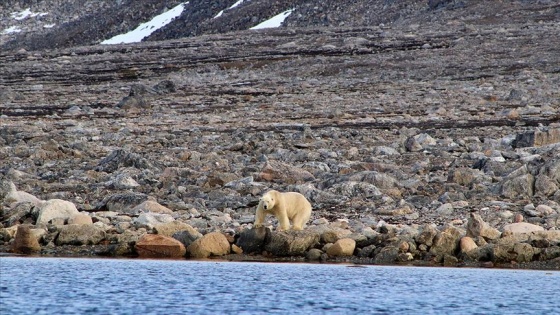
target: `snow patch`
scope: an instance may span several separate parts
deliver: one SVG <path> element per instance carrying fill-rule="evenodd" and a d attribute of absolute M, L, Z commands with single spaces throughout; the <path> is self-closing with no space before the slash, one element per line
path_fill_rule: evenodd
<path fill-rule="evenodd" d="M 18 33 L 22 31 L 21 29 L 16 26 L 12 26 L 8 28 L 2 31 L 4 32 L 1 33 L 5 34 L 9 34 Z"/>
<path fill-rule="evenodd" d="M 140 24 L 137 28 L 127 33 L 118 35 L 106 40 L 102 41 L 101 44 L 112 44 L 129 43 L 140 42 L 144 38 L 148 36 L 158 29 L 168 24 L 175 18 L 181 15 L 185 6 L 190 2 L 186 2 L 178 5 L 164 13 L 157 16 L 148 22 Z"/>
<path fill-rule="evenodd" d="M 294 9 L 290 9 L 279 14 L 255 26 L 250 28 L 250 29 L 254 30 L 268 28 L 273 28 L 280 27 L 281 25 L 288 16 L 292 13 Z"/>
<path fill-rule="evenodd" d="M 48 14 L 49 13 L 35 13 L 30 10 L 30 8 L 28 8 L 21 12 L 17 12 L 11 13 L 12 18 L 16 19 L 17 20 L 21 20 L 25 19 L 29 17 L 44 16 Z"/>
<path fill-rule="evenodd" d="M 229 10 L 234 8 L 238 6 L 242 3 L 243 3 L 244 0 L 239 0 L 227 9 L 225 10 Z M 217 18 L 219 17 L 223 14 L 224 10 L 222 10 L 213 18 Z"/>

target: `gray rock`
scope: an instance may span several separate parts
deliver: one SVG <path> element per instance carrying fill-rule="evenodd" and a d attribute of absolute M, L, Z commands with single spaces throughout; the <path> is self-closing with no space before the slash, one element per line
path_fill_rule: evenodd
<path fill-rule="evenodd" d="M 532 197 L 534 193 L 533 186 L 534 188 L 534 177 L 530 174 L 524 174 L 514 178 L 506 179 L 501 185 L 501 195 L 507 198 L 516 199 L 526 197 Z"/>
<path fill-rule="evenodd" d="M 407 151 L 415 152 L 423 150 L 432 146 L 434 146 L 437 144 L 436 140 L 429 135 L 425 133 L 422 133 L 408 138 L 404 144 Z"/>
<path fill-rule="evenodd" d="M 259 178 L 266 181 L 278 182 L 288 184 L 296 184 L 311 181 L 315 179 L 313 175 L 307 171 L 301 168 L 284 163 L 276 161 L 271 160 L 263 167 L 259 174 Z"/>
<path fill-rule="evenodd" d="M 171 215 L 167 214 L 149 213 L 141 213 L 138 217 L 133 220 L 132 224 L 138 228 L 144 228 L 151 229 L 157 226 L 162 224 L 166 224 L 170 223 L 174 221 L 174 219 Z"/>
<path fill-rule="evenodd" d="M 560 190 L 560 188 L 557 182 L 548 176 L 544 175 L 539 175 L 536 177 L 534 190 L 535 194 L 543 196 L 548 197 L 552 196 Z"/>
<path fill-rule="evenodd" d="M 374 185 L 367 183 L 363 182 L 349 181 L 335 184 L 329 188 L 328 188 L 327 192 L 335 195 L 342 196 L 349 198 L 353 198 L 358 197 L 366 199 L 367 198 L 378 198 L 383 195 L 381 191 Z"/>
<path fill-rule="evenodd" d="M 135 153 L 128 152 L 122 149 L 118 149 L 113 151 L 106 157 L 101 160 L 96 167 L 95 170 L 100 172 L 104 172 L 111 173 L 122 167 L 134 167 L 138 169 L 143 169 L 154 168 L 146 159 Z"/>
<path fill-rule="evenodd" d="M 99 244 L 106 236 L 106 232 L 94 225 L 73 225 L 65 225 L 60 227 L 60 231 L 55 241 L 56 245 L 60 246 L 61 245 L 94 245 Z"/>
<path fill-rule="evenodd" d="M 119 194 L 115 194 L 107 196 L 103 199 L 98 207 L 101 208 L 105 207 L 107 211 L 112 211 L 121 214 L 135 215 L 139 213 L 137 206 L 148 200 L 148 196 L 142 193 L 123 193 Z"/>
<path fill-rule="evenodd" d="M 68 201 L 57 199 L 50 199 L 40 205 L 37 209 L 38 215 L 36 224 L 45 224 L 49 223 L 52 219 L 60 219 L 64 221 L 75 215 L 79 214 L 79 212 L 74 204 Z"/>
<path fill-rule="evenodd" d="M 454 208 L 452 204 L 450 203 L 445 203 L 437 208 L 436 211 L 437 212 L 439 216 L 449 216 L 453 214 L 454 210 Z"/>
<path fill-rule="evenodd" d="M 265 250 L 275 256 L 303 256 L 305 252 L 319 242 L 320 236 L 318 233 L 304 230 L 302 231 L 297 231 L 289 230 L 291 231 L 275 232 L 271 233 L 270 239 L 265 246 Z"/>
<path fill-rule="evenodd" d="M 518 134 L 517 135 L 513 145 L 516 148 L 529 147 L 542 146 L 550 144 L 559 143 L 560 141 L 560 128 L 550 128 L 547 127 L 543 128 L 538 128 L 534 130 Z"/>
<path fill-rule="evenodd" d="M 437 234 L 433 240 L 433 244 L 430 249 L 430 253 L 439 257 L 443 258 L 444 255 L 455 255 L 457 252 L 459 247 L 460 239 L 464 236 L 462 232 L 456 228 L 451 226 L 447 226 L 447 227 Z"/>
<path fill-rule="evenodd" d="M 14 204 L 9 207 L 5 208 L 3 215 L 0 210 L 0 214 L 3 219 L 2 223 L 8 227 L 12 226 L 18 223 L 22 223 L 25 221 L 31 221 L 27 223 L 33 223 L 34 221 L 32 217 L 33 213 L 32 209 L 36 206 L 31 202 L 20 202 L 15 204 Z"/>
<path fill-rule="evenodd" d="M 260 228 L 245 229 L 240 233 L 239 238 L 236 243 L 239 247 L 243 249 L 243 252 L 247 254 L 256 253 L 261 253 L 264 249 L 265 244 L 270 237 L 271 232 L 269 228 L 259 227 Z"/>
<path fill-rule="evenodd" d="M 374 263 L 383 265 L 384 264 L 392 264 L 396 262 L 398 258 L 399 254 L 399 248 L 398 248 L 394 246 L 387 246 L 382 248 L 381 248 L 379 252 L 375 254 L 374 259 Z"/>
<path fill-rule="evenodd" d="M 306 254 L 306 259 L 310 261 L 317 261 L 321 260 L 321 255 L 322 257 L 323 253 L 320 249 L 311 248 Z"/>
<path fill-rule="evenodd" d="M 172 236 L 175 240 L 176 239 L 186 246 L 186 248 L 196 240 L 202 237 L 203 235 L 192 227 L 190 228 L 186 227 L 188 228 L 175 232 Z"/>
<path fill-rule="evenodd" d="M 414 238 L 416 242 L 420 244 L 424 244 L 428 246 L 432 246 L 433 242 L 433 240 L 437 234 L 438 232 L 437 228 L 432 224 L 425 224 L 421 229 L 418 235 Z"/>
<path fill-rule="evenodd" d="M 479 237 L 483 237 L 488 240 L 493 240 L 499 238 L 501 234 L 498 230 L 492 227 L 482 219 L 482 218 L 479 214 L 470 212 L 469 219 L 467 225 L 467 236 L 474 238 Z"/>

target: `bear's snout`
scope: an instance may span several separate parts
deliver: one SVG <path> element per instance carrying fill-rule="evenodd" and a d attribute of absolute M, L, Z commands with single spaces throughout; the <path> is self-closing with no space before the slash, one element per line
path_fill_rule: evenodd
<path fill-rule="evenodd" d="M 268 210 L 268 205 L 266 204 L 264 204 L 263 207 L 265 210 Z"/>

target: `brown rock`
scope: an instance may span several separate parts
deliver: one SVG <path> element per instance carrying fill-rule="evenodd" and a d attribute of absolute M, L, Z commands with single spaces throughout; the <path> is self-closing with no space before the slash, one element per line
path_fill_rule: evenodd
<path fill-rule="evenodd" d="M 79 213 L 72 216 L 68 219 L 68 224 L 87 225 L 91 225 L 93 224 L 92 217 L 85 213 Z"/>
<path fill-rule="evenodd" d="M 243 253 L 243 249 L 238 246 L 234 244 L 232 244 L 231 247 L 233 253 L 237 254 L 241 254 Z"/>
<path fill-rule="evenodd" d="M 356 246 L 356 242 L 352 239 L 348 238 L 344 238 L 338 240 L 331 246 L 326 251 L 328 255 L 333 257 L 344 256 L 352 256 Z"/>
<path fill-rule="evenodd" d="M 490 226 L 483 220 L 479 214 L 475 213 L 471 213 L 467 225 L 467 236 L 476 237 L 481 236 L 487 239 L 491 239 L 491 240 L 499 238 L 501 234 L 498 230 Z"/>
<path fill-rule="evenodd" d="M 460 248 L 462 253 L 467 253 L 474 249 L 478 248 L 478 247 L 475 242 L 471 237 L 465 236 L 466 237 L 462 237 L 460 241 Z"/>
<path fill-rule="evenodd" d="M 182 243 L 170 237 L 162 235 L 154 234 L 144 234 L 136 243 L 135 248 L 139 256 L 145 258 L 177 258 L 184 257 L 186 253 L 186 249 Z"/>
<path fill-rule="evenodd" d="M 316 179 L 311 173 L 303 169 L 283 163 L 276 161 L 269 161 L 262 169 L 259 175 L 260 178 L 267 181 L 280 182 L 288 184 L 294 184 L 301 183 L 309 181 Z"/>
<path fill-rule="evenodd" d="M 37 239 L 31 229 L 28 225 L 19 225 L 17 229 L 17 233 L 16 234 L 15 239 L 12 245 L 12 251 L 16 253 L 27 254 L 38 252 L 42 249 Z"/>
<path fill-rule="evenodd" d="M 544 228 L 540 226 L 524 222 L 519 222 L 521 223 L 515 223 L 509 224 L 504 226 L 503 230 L 505 231 L 509 231 L 515 234 L 516 233 L 528 233 L 540 231 L 544 231 Z"/>
<path fill-rule="evenodd" d="M 351 231 L 349 230 L 338 228 L 333 228 L 325 231 L 321 234 L 321 241 L 324 243 L 334 243 L 338 240 L 343 238 L 351 234 Z"/>
<path fill-rule="evenodd" d="M 428 246 L 432 246 L 434 237 L 437 235 L 438 231 L 436 227 L 431 224 L 427 224 L 422 227 L 421 231 L 415 238 L 416 242 L 420 244 L 424 244 Z"/>
<path fill-rule="evenodd" d="M 211 256 L 220 256 L 228 254 L 230 251 L 230 244 L 225 235 L 219 232 L 211 232 L 198 239 L 191 244 L 187 249 L 191 257 L 196 258 L 207 258 Z"/>
<path fill-rule="evenodd" d="M 199 235 L 198 237 L 203 236 L 190 225 L 186 223 L 179 221 L 175 220 L 170 222 L 157 224 L 153 227 L 157 234 L 173 237 L 174 234 L 181 231 L 188 231 L 192 235 Z"/>
<path fill-rule="evenodd" d="M 144 212 L 150 212 L 162 214 L 172 214 L 173 212 L 172 210 L 162 205 L 155 201 L 151 200 L 146 200 L 132 209 L 133 213 Z"/>

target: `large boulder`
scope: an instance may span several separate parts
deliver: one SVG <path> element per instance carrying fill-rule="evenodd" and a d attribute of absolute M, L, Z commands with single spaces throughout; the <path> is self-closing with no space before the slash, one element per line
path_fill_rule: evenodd
<path fill-rule="evenodd" d="M 531 261 L 534 255 L 534 251 L 533 247 L 529 244 L 525 243 L 514 243 L 510 242 L 508 243 L 504 243 L 496 244 L 493 248 L 493 261 L 498 263 L 503 262 L 508 263 L 513 261 L 518 262 L 527 262 Z"/>
<path fill-rule="evenodd" d="M 543 146 L 560 142 L 560 128 L 540 127 L 534 130 L 521 133 L 517 134 L 515 139 L 512 144 L 515 148 L 526 147 L 534 147 Z"/>
<path fill-rule="evenodd" d="M 263 180 L 276 182 L 280 182 L 288 184 L 293 184 L 302 183 L 314 180 L 315 178 L 311 173 L 301 168 L 286 164 L 281 162 L 275 161 L 269 161 L 263 168 L 259 174 L 259 178 Z"/>
<path fill-rule="evenodd" d="M 153 200 L 147 200 L 132 208 L 131 212 L 134 213 L 144 213 L 149 212 L 163 214 L 172 214 L 173 212 L 172 210 L 164 206 Z"/>
<path fill-rule="evenodd" d="M 430 253 L 437 256 L 442 258 L 446 255 L 454 255 L 457 251 L 461 237 L 464 236 L 460 230 L 452 226 L 448 226 L 437 234 L 433 241 L 433 245 L 430 249 Z"/>
<path fill-rule="evenodd" d="M 60 231 L 55 241 L 56 245 L 95 245 L 99 243 L 106 238 L 106 232 L 94 225 L 85 225 L 71 224 L 69 225 L 65 225 L 60 227 Z"/>
<path fill-rule="evenodd" d="M 68 219 L 68 224 L 87 225 L 92 225 L 93 223 L 92 217 L 86 213 L 79 213 L 72 216 Z"/>
<path fill-rule="evenodd" d="M 28 193 L 24 191 L 18 191 L 14 183 L 10 181 L 6 181 L 2 183 L 2 192 L 1 194 L 4 199 L 4 201 L 8 203 L 12 203 L 29 202 L 35 205 L 40 205 L 43 201 L 33 195 Z"/>
<path fill-rule="evenodd" d="M 172 236 L 175 239 L 183 243 L 186 248 L 199 238 L 203 237 L 203 235 L 194 228 L 191 226 L 187 224 L 187 227 L 174 233 Z"/>
<path fill-rule="evenodd" d="M 173 237 L 174 234 L 181 231 L 188 231 L 194 234 L 199 233 L 200 237 L 203 236 L 190 225 L 186 223 L 179 221 L 174 220 L 172 221 L 163 223 L 155 224 L 154 229 L 157 234 Z"/>
<path fill-rule="evenodd" d="M 392 264 L 398 260 L 399 252 L 400 254 L 400 250 L 399 248 L 395 246 L 390 245 L 384 247 L 379 250 L 379 252 L 376 251 L 374 258 L 374 263 L 377 264 Z"/>
<path fill-rule="evenodd" d="M 271 254 L 277 256 L 303 256 L 308 249 L 319 243 L 320 238 L 320 234 L 316 232 L 304 230 L 300 231 L 288 230 L 290 231 L 275 232 L 271 234 L 270 241 L 265 246 L 265 250 Z"/>
<path fill-rule="evenodd" d="M 480 215 L 476 213 L 470 213 L 467 225 L 467 236 L 475 238 L 480 236 L 488 240 L 494 240 L 499 238 L 501 234 L 498 230 L 492 227 L 482 219 Z"/>
<path fill-rule="evenodd" d="M 148 200 L 149 196 L 145 194 L 141 193 L 136 193 L 130 192 L 128 193 L 123 193 L 110 195 L 104 198 L 98 206 L 100 208 L 106 208 L 107 211 L 113 211 L 122 214 L 134 215 L 138 213 L 144 209 L 136 207 Z"/>
<path fill-rule="evenodd" d="M 407 151 L 415 152 L 423 150 L 436 145 L 437 143 L 435 139 L 428 134 L 424 133 L 423 133 L 410 137 L 405 141 L 404 145 Z"/>
<path fill-rule="evenodd" d="M 327 249 L 327 253 L 328 255 L 333 257 L 344 256 L 352 256 L 356 247 L 356 241 L 350 238 L 344 238 L 338 240 L 331 246 Z"/>
<path fill-rule="evenodd" d="M 465 236 L 466 237 L 462 237 L 460 241 L 460 249 L 461 253 L 468 253 L 478 248 L 478 246 L 475 242 L 471 237 Z"/>
<path fill-rule="evenodd" d="M 244 253 L 248 254 L 255 253 L 261 253 L 264 249 L 265 244 L 271 233 L 270 229 L 265 227 L 257 227 L 259 228 L 245 229 L 241 232 L 236 244 L 242 249 Z"/>
<path fill-rule="evenodd" d="M 74 216 L 79 214 L 79 212 L 74 204 L 71 202 L 59 199 L 51 199 L 39 205 L 38 210 L 37 208 L 38 215 L 36 224 L 45 224 L 49 223 L 52 219 L 58 219 L 67 220 Z"/>
<path fill-rule="evenodd" d="M 321 233 L 321 242 L 324 243 L 334 243 L 340 239 L 346 238 L 348 235 L 352 233 L 350 230 L 334 227 L 327 229 Z"/>
<path fill-rule="evenodd" d="M 40 252 L 41 247 L 37 239 L 30 226 L 26 225 L 19 225 L 17 229 L 17 233 L 16 233 L 14 242 L 12 244 L 12 252 L 17 253 L 26 254 L 30 254 Z"/>
<path fill-rule="evenodd" d="M 512 199 L 517 199 L 527 197 L 532 197 L 534 193 L 534 187 L 535 179 L 533 175 L 529 173 L 526 166 L 524 166 L 516 170 L 515 170 L 508 175 L 501 184 L 501 192 L 502 196 Z"/>
<path fill-rule="evenodd" d="M 544 228 L 540 226 L 524 222 L 520 222 L 518 223 L 514 223 L 505 225 L 503 228 L 504 231 L 510 232 L 514 234 L 519 233 L 529 233 L 533 232 L 544 231 Z"/>
<path fill-rule="evenodd" d="M 207 258 L 211 256 L 222 256 L 230 253 L 231 246 L 229 242 L 224 234 L 220 232 L 211 232 L 196 240 L 187 248 L 189 255 L 194 258 Z"/>
<path fill-rule="evenodd" d="M 174 219 L 171 215 L 167 214 L 151 213 L 141 213 L 138 217 L 133 220 L 133 224 L 138 228 L 146 228 L 151 229 L 159 225 L 169 223 L 174 221 Z"/>
<path fill-rule="evenodd" d="M 13 226 L 19 223 L 29 223 L 31 224 L 36 221 L 33 218 L 33 210 L 35 206 L 32 202 L 20 202 L 11 205 L 3 209 L 4 213 L 0 208 L 0 217 L 3 221 L 1 222 L 8 227 Z"/>
<path fill-rule="evenodd" d="M 157 234 L 145 234 L 136 242 L 135 247 L 136 251 L 140 257 L 145 258 L 180 258 L 185 256 L 186 252 L 185 246 L 179 241 L 171 237 Z"/>
<path fill-rule="evenodd" d="M 153 167 L 146 159 L 135 153 L 129 152 L 123 149 L 118 149 L 113 151 L 106 157 L 101 160 L 96 167 L 95 170 L 99 172 L 104 172 L 111 173 L 122 167 L 134 167 L 140 169 L 149 169 Z"/>
<path fill-rule="evenodd" d="M 428 246 L 432 246 L 433 242 L 433 240 L 437 234 L 439 232 L 434 224 L 425 224 L 421 229 L 418 235 L 415 236 L 415 241 L 419 244 L 424 244 Z"/>

